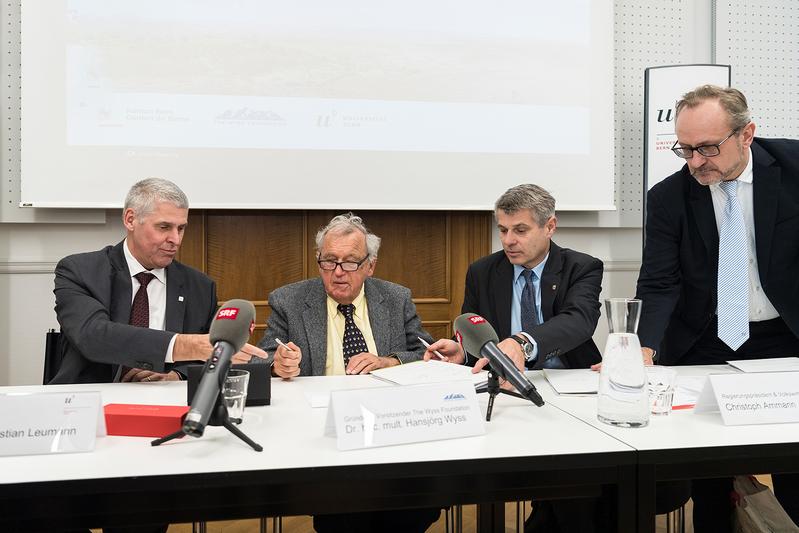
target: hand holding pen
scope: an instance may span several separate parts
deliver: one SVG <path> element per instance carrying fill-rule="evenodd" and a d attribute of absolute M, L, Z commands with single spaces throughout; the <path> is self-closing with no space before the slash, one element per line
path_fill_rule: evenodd
<path fill-rule="evenodd" d="M 274 354 L 273 372 L 277 375 L 285 379 L 289 379 L 300 374 L 300 364 L 302 357 L 301 349 L 292 342 L 286 343 L 275 337 L 278 346 Z"/>

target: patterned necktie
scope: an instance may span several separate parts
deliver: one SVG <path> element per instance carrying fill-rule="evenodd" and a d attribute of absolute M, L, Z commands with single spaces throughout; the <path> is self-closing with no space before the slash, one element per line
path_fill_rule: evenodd
<path fill-rule="evenodd" d="M 343 340 L 343 350 L 345 367 L 348 364 L 350 357 L 368 351 L 368 348 L 364 337 L 362 333 L 355 323 L 353 318 L 355 307 L 353 304 L 339 304 L 337 307 L 345 318 L 345 324 Z"/>
<path fill-rule="evenodd" d="M 533 283 L 533 277 L 535 274 L 531 269 L 526 269 L 521 273 L 525 279 L 525 285 L 522 291 L 521 300 L 521 323 L 523 331 L 530 332 L 533 327 L 540 324 L 536 304 L 536 292 Z"/>
<path fill-rule="evenodd" d="M 718 337 L 733 350 L 737 350 L 749 337 L 748 250 L 744 220 L 737 197 L 737 180 L 722 181 L 720 185 L 727 197 L 720 229 L 719 242 L 719 256 L 717 286 L 717 295 Z"/>
<path fill-rule="evenodd" d="M 129 324 L 134 326 L 143 327 L 149 327 L 149 300 L 147 290 L 147 285 L 156 277 L 148 272 L 140 272 L 134 276 L 140 284 L 132 303 Z M 121 365 L 113 381 L 118 382 L 127 374 L 131 367 Z"/>
<path fill-rule="evenodd" d="M 140 284 L 132 302 L 131 313 L 129 323 L 131 325 L 142 327 L 149 327 L 149 300 L 147 291 L 147 287 L 151 280 L 155 278 L 154 274 L 147 272 L 140 272 L 134 276 Z"/>

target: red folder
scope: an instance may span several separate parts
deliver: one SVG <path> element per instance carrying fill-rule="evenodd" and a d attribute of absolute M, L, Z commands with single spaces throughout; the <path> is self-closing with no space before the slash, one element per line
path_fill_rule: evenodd
<path fill-rule="evenodd" d="M 108 404 L 104 406 L 107 435 L 128 436 L 161 437 L 176 432 L 182 427 L 183 419 L 190 406 L 125 404 Z"/>

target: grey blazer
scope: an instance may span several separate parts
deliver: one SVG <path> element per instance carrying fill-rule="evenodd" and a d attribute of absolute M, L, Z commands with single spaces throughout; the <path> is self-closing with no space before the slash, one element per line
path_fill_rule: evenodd
<path fill-rule="evenodd" d="M 258 346 L 269 353 L 268 361 L 271 365 L 278 338 L 285 342 L 291 341 L 300 347 L 303 355 L 300 365 L 300 376 L 324 375 L 327 356 L 327 319 L 326 294 L 321 278 L 315 278 L 287 285 L 273 291 L 268 298 L 271 309 L 266 332 Z M 375 278 L 366 278 L 364 286 L 371 328 L 379 355 L 395 354 L 403 363 L 421 359 L 425 349 L 417 337 L 433 342 L 431 336 L 422 329 L 409 289 L 399 285 Z"/>
<path fill-rule="evenodd" d="M 137 327 L 129 325 L 132 296 L 132 283 L 122 247 L 124 241 L 98 251 L 71 255 L 61 260 L 56 267 L 54 292 L 56 301 L 55 311 L 62 330 L 62 345 L 63 361 L 52 383 L 78 383 L 111 382 L 120 365 L 165 372 L 165 357 L 170 340 L 175 333 L 207 333 L 215 313 L 217 302 L 214 282 L 202 273 L 175 261 L 167 267 L 167 301 L 165 313 L 166 331 Z"/>

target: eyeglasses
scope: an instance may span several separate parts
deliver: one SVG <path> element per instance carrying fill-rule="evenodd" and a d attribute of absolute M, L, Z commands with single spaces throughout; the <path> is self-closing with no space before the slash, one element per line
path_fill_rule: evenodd
<path fill-rule="evenodd" d="M 344 272 L 355 272 L 369 257 L 368 255 L 359 261 L 345 261 L 341 262 L 330 260 L 324 260 L 318 259 L 317 262 L 321 269 L 327 271 L 334 271 L 339 265 Z"/>
<path fill-rule="evenodd" d="M 736 134 L 740 129 L 735 129 L 726 137 L 717 144 L 708 144 L 695 147 L 685 146 L 678 146 L 679 141 L 675 142 L 671 149 L 676 156 L 685 159 L 692 159 L 694 150 L 704 157 L 713 157 L 719 155 L 720 151 L 720 146 L 727 140 Z"/>

